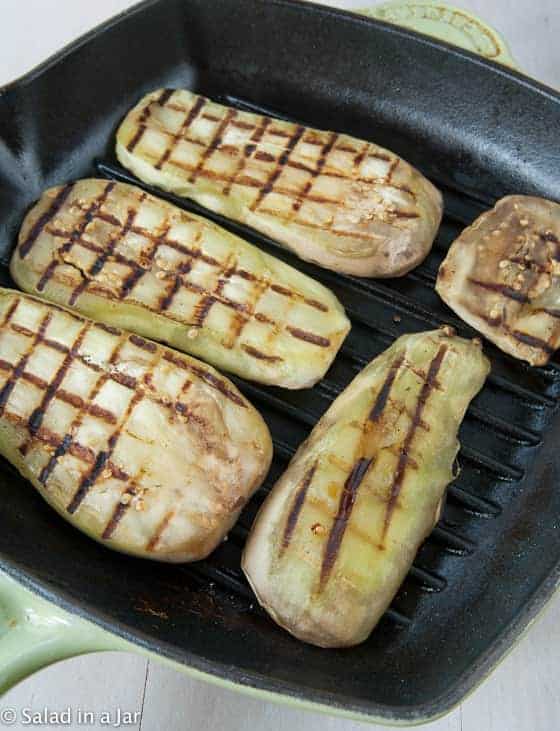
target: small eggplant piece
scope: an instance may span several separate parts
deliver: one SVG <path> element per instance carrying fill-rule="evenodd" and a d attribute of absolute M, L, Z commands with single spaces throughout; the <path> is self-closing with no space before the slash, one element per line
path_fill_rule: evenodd
<path fill-rule="evenodd" d="M 476 329 L 506 353 L 536 366 L 545 365 L 560 344 L 560 204 L 540 198 L 516 195 L 501 199 L 493 209 L 483 214 L 455 240 L 439 270 L 436 289 L 440 296 L 463 320 Z"/>
<path fill-rule="evenodd" d="M 62 308 L 15 291 L 0 289 L 0 454 L 9 460 L 63 518 L 96 540 L 117 551 L 167 562 L 193 561 L 204 558 L 219 544 L 239 515 L 240 510 L 265 477 L 273 454 L 270 434 L 260 415 L 228 380 L 203 363 L 129 333 L 95 323 Z"/>
<path fill-rule="evenodd" d="M 303 259 L 332 270 L 365 277 L 400 277 L 418 265 L 428 255 L 442 217 L 442 195 L 421 173 L 396 154 L 377 145 L 342 134 L 310 128 L 297 124 L 227 107 L 186 90 L 157 90 L 145 96 L 127 115 L 117 133 L 116 153 L 120 162 L 143 181 L 192 200 L 209 209 L 270 236 Z"/>
<path fill-rule="evenodd" d="M 410 567 L 421 544 L 435 526 L 446 488 L 453 478 L 453 464 L 459 448 L 457 433 L 468 405 L 484 383 L 490 368 L 479 340 L 468 341 L 455 336 L 449 327 L 436 331 L 403 336 L 365 368 L 340 395 L 317 424 L 267 498 L 255 520 L 243 557 L 243 569 L 258 599 L 275 621 L 301 640 L 323 647 L 353 646 L 366 639 L 391 602 Z"/>

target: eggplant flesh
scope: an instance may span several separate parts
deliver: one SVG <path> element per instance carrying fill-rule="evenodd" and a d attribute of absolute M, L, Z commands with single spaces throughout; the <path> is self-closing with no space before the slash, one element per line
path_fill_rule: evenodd
<path fill-rule="evenodd" d="M 209 209 L 261 231 L 304 259 L 333 270 L 366 277 L 399 277 L 415 267 L 428 255 L 442 217 L 442 195 L 426 178 L 399 156 L 377 145 L 342 134 L 309 128 L 301 125 L 227 107 L 185 90 L 159 90 L 149 93 L 130 111 L 117 132 L 116 154 L 121 163 L 143 181 L 183 197 L 190 198 Z"/>
<path fill-rule="evenodd" d="M 545 365 L 560 345 L 560 204 L 545 199 L 527 196 L 515 195 L 501 199 L 493 209 L 483 214 L 455 240 L 439 270 L 436 289 L 440 296 L 465 322 L 474 327 L 505 352 L 536 366 Z"/>
<path fill-rule="evenodd" d="M 254 523 L 243 556 L 243 569 L 261 604 L 280 625 L 301 640 L 323 647 L 353 646 L 366 639 L 391 602 L 411 566 L 420 545 L 434 527 L 446 489 L 453 478 L 453 466 L 459 447 L 457 432 L 470 401 L 481 388 L 490 369 L 479 340 L 468 341 L 457 337 L 448 329 L 403 336 L 365 368 L 337 398 L 312 431 L 266 499 Z"/>
<path fill-rule="evenodd" d="M 236 520 L 243 505 L 262 482 L 268 470 L 272 452 L 270 434 L 260 415 L 228 380 L 203 363 L 129 333 L 91 321 L 62 308 L 12 290 L 0 289 L 0 451 L 64 519 L 109 548 L 141 557 L 171 562 L 202 560 L 218 545 Z"/>
<path fill-rule="evenodd" d="M 201 217 L 186 212 L 135 187 L 106 180 L 86 179 L 47 191 L 26 216 L 11 262 L 11 275 L 23 290 L 80 311 L 85 315 L 168 344 L 203 359 L 220 368 L 252 380 L 293 389 L 309 387 L 316 383 L 330 366 L 350 327 L 342 306 L 326 287 Z"/>

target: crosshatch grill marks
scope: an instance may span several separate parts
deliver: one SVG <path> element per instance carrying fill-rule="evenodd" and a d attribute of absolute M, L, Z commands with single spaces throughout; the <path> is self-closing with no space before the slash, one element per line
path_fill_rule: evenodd
<path fill-rule="evenodd" d="M 239 159 L 238 164 L 230 179 L 227 180 L 222 192 L 225 196 L 229 194 L 233 185 L 241 178 L 247 164 L 247 160 L 255 153 L 258 145 L 272 120 L 272 119 L 266 116 L 262 118 L 260 125 L 256 126 L 250 138 L 250 142 L 245 145 L 243 152 Z"/>
<path fill-rule="evenodd" d="M 165 282 L 165 292 L 152 300 L 141 299 L 140 306 L 187 326 L 202 327 L 215 302 L 233 310 L 234 314 L 221 342 L 226 348 L 243 347 L 239 339 L 247 323 L 254 319 L 269 325 L 273 338 L 283 331 L 288 335 L 318 347 L 330 347 L 330 340 L 320 334 L 290 326 L 284 317 L 282 322 L 261 315 L 257 310 L 261 298 L 270 290 L 293 303 L 301 303 L 326 314 L 330 309 L 327 305 L 288 286 L 274 282 L 267 276 L 257 275 L 243 269 L 231 255 L 222 261 L 205 253 L 199 246 L 205 231 L 205 224 L 184 214 L 185 221 L 198 223 L 186 243 L 172 239 L 169 234 L 173 220 L 168 217 L 154 232 L 134 223 L 148 195 L 143 192 L 140 197 L 129 194 L 123 200 L 123 207 L 128 206 L 128 215 L 123 222 L 111 212 L 116 200 L 120 200 L 120 191 L 113 189 L 100 202 L 94 202 L 88 208 L 87 219 L 94 222 L 99 219 L 116 229 L 108 234 L 109 245 L 96 244 L 94 229 L 86 239 L 84 221 L 80 218 L 70 231 L 46 227 L 48 235 L 63 240 L 42 278 L 43 282 L 52 276 L 57 281 L 66 282 L 65 275 L 56 271 L 61 252 L 68 252 L 75 244 L 97 255 L 96 259 L 73 290 L 67 301 L 72 307 L 85 289 L 95 295 L 109 299 L 117 297 L 122 301 L 128 298 L 135 301 L 133 290 L 143 276 L 157 264 L 159 247 L 168 247 L 185 256 L 184 261 L 156 272 L 156 276 Z M 182 288 L 201 297 L 194 307 L 195 318 L 182 318 L 173 308 L 174 297 Z M 191 279 L 190 273 L 197 259 L 216 269 L 217 284 L 211 289 L 203 287 Z M 234 275 L 254 285 L 245 291 L 241 302 L 224 295 L 224 286 Z M 132 258 L 117 247 L 129 231 L 147 240 L 142 249 Z M 127 267 L 130 271 L 111 271 L 112 287 L 105 287 L 100 278 L 93 278 L 111 261 Z M 252 357 L 259 357 L 249 345 L 245 352 Z M 63 262 L 73 265 L 72 261 L 62 258 Z"/>
<path fill-rule="evenodd" d="M 323 146 L 318 160 L 317 161 L 315 169 L 311 171 L 311 176 L 302 190 L 292 204 L 292 208 L 294 212 L 298 212 L 300 209 L 304 201 L 309 195 L 315 179 L 320 175 L 326 163 L 329 154 L 338 139 L 338 133 L 330 133 L 329 138 Z"/>
<path fill-rule="evenodd" d="M 117 427 L 108 439 L 107 449 L 99 452 L 95 462 L 89 473 L 84 476 L 78 488 L 71 501 L 67 507 L 67 511 L 72 514 L 77 510 L 89 491 L 95 484 L 102 473 L 107 463 L 111 458 L 116 447 L 123 428 L 135 407 L 143 399 L 143 391 L 137 390 L 131 399 Z"/>
<path fill-rule="evenodd" d="M 144 391 L 137 388 L 137 383 L 135 379 L 128 383 L 119 380 L 123 385 L 135 391 L 117 425 L 108 439 L 106 449 L 99 452 L 93 465 L 88 473 L 84 475 L 76 492 L 67 507 L 67 511 L 72 514 L 77 510 L 89 491 L 93 487 L 109 461 L 112 457 L 123 429 L 137 404 L 144 398 Z M 130 340 L 129 334 L 122 334 L 113 351 L 109 360 L 109 365 L 116 364 L 121 348 Z M 90 401 L 98 394 L 103 384 L 111 378 L 110 367 L 107 371 L 103 372 L 93 388 L 93 395 L 90 394 Z M 162 356 L 162 352 L 160 352 L 159 360 Z M 73 429 L 77 428 L 73 423 Z"/>
<path fill-rule="evenodd" d="M 0 391 L 0 416 L 2 416 L 7 402 L 17 382 L 22 375 L 35 346 L 42 340 L 53 315 L 52 311 L 47 313 L 43 318 L 36 334 L 33 338 L 27 350 L 22 355 L 18 361 L 14 366 L 10 375 Z"/>
<path fill-rule="evenodd" d="M 27 238 L 19 245 L 19 256 L 24 259 L 44 229 L 48 224 L 58 213 L 68 198 L 73 188 L 73 184 L 68 184 L 62 187 L 54 199 L 50 207 L 46 212 L 42 214 L 32 227 L 28 234 Z"/>
<path fill-rule="evenodd" d="M 157 102 L 161 107 L 165 107 L 168 103 L 175 92 L 175 90 L 173 89 L 165 89 L 161 95 L 160 96 Z"/>
<path fill-rule="evenodd" d="M 256 309 L 263 295 L 268 288 L 267 284 L 263 284 L 260 280 L 255 280 L 255 288 L 250 298 L 249 295 L 245 310 L 237 312 L 229 329 L 228 338 L 222 342 L 227 347 L 231 349 L 235 346 L 248 322 L 252 319 L 258 320 L 258 313 L 256 313 Z M 241 347 L 249 356 L 270 362 L 281 361 L 281 358 L 274 356 L 266 356 L 255 348 L 245 343 L 241 343 Z M 271 320 L 267 323 L 271 326 L 271 334 L 267 340 L 269 347 L 272 345 L 273 339 L 278 334 L 278 328 L 275 322 Z"/>
<path fill-rule="evenodd" d="M 307 471 L 304 476 L 300 486 L 296 492 L 289 512 L 285 524 L 279 555 L 281 557 L 289 546 L 308 492 L 310 486 L 313 480 L 318 464 L 318 459 L 313 464 Z"/>
<path fill-rule="evenodd" d="M 91 323 L 86 323 L 78 335 L 72 347 L 67 353 L 61 365 L 57 371 L 52 381 L 47 387 L 43 396 L 40 406 L 36 408 L 30 416 L 28 428 L 31 436 L 35 435 L 41 426 L 46 411 L 50 403 L 59 391 L 62 382 L 67 373 L 70 366 L 74 360 L 85 336 L 91 327 Z M 25 444 L 22 448 L 22 450 L 26 448 Z"/>
<path fill-rule="evenodd" d="M 68 512 L 74 513 L 100 477 L 112 477 L 127 484 L 122 492 L 104 531 L 104 538 L 110 537 L 124 514 L 126 507 L 137 491 L 136 481 L 111 460 L 123 428 L 136 404 L 145 398 L 161 406 L 171 413 L 178 413 L 190 418 L 188 405 L 182 402 L 169 400 L 145 389 L 135 379 L 109 369 L 105 371 L 101 365 L 91 362 L 89 358 L 77 353 L 89 329 L 99 329 L 118 336 L 109 360 L 109 365 L 119 362 L 120 349 L 127 342 L 156 355 L 152 369 L 164 358 L 173 362 L 175 366 L 196 375 L 207 384 L 242 407 L 246 407 L 246 403 L 228 388 L 227 384 L 201 367 L 181 361 L 176 363 L 172 353 L 136 335 L 129 335 L 114 328 L 86 321 L 53 305 L 45 314 L 38 325 L 36 332 L 10 321 L 22 299 L 16 298 L 10 304 L 1 324 L 30 339 L 26 353 L 13 364 L 0 359 L 0 369 L 11 374 L 10 381 L 16 382 L 18 376 L 44 392 L 41 406 L 43 410 L 52 398 L 61 399 L 78 409 L 65 436 L 57 434 L 43 426 L 41 416 L 36 408 L 29 418 L 6 410 L 1 416 L 27 432 L 27 441 L 19 449 L 24 456 L 35 439 L 41 442 L 52 452 L 38 479 L 45 486 L 61 457 L 69 453 L 83 464 L 85 469 L 77 490 L 67 506 Z M 99 375 L 85 399 L 59 388 L 71 360 L 81 361 Z M 74 436 L 86 413 L 90 413 L 107 424 L 115 425 L 107 439 L 107 447 L 99 451 L 78 442 Z M 103 384 L 110 379 L 134 390 L 128 406 L 122 416 L 118 416 L 93 403 Z M 38 344 L 65 354 L 64 361 L 52 376 L 52 383 L 31 372 L 24 371 L 27 360 Z M 45 337 L 49 324 L 58 310 L 83 324 L 72 345 L 67 346 Z M 182 399 L 192 384 L 192 380 L 187 377 L 177 398 Z M 12 387 L 8 386 L 4 391 L 4 403 L 8 402 Z"/>
<path fill-rule="evenodd" d="M 71 441 L 65 445 L 64 449 L 77 458 L 87 464 L 93 464 L 95 457 L 94 452 L 89 448 L 77 443 Z M 35 436 L 36 439 L 54 450 L 59 448 L 63 439 L 57 434 L 48 429 L 40 427 Z M 25 429 L 28 423 L 27 419 L 11 412 L 6 411 L 3 415 L 3 418 L 9 421 L 17 427 Z M 19 448 L 19 450 L 24 457 L 29 448 L 29 443 Z M 111 469 L 115 472 L 115 467 L 111 464 Z"/>
<path fill-rule="evenodd" d="M 181 286 L 181 277 L 177 275 L 172 277 L 170 286 L 167 292 L 161 297 L 158 305 L 158 309 L 163 312 L 169 309 L 173 301 L 174 297 L 179 290 Z"/>
<path fill-rule="evenodd" d="M 152 235 L 132 225 L 130 229 L 136 233 L 142 231 L 141 235 L 148 239 L 150 243 L 147 250 L 142 250 L 140 257 L 142 263 L 132 260 L 121 255 L 115 258 L 115 260 L 131 267 L 132 272 L 123 280 L 119 294 L 119 299 L 124 300 L 129 294 L 145 273 L 151 269 L 154 263 L 156 255 L 160 245 L 164 245 L 172 246 L 172 242 L 168 241 L 166 237 L 169 231 L 169 225 L 165 226 L 163 231 L 158 235 Z M 149 307 L 145 303 L 143 306 Z M 157 309 L 152 308 L 155 312 Z"/>
<path fill-rule="evenodd" d="M 74 434 L 82 422 L 83 418 L 87 412 L 88 405 L 95 399 L 103 385 L 112 377 L 110 371 L 104 371 L 99 368 L 96 370 L 99 374 L 88 395 L 84 401 L 84 405 L 78 410 L 63 441 L 42 471 L 38 480 L 45 486 L 53 471 L 56 467 L 60 458 L 65 455 L 69 448 L 74 442 Z M 127 336 L 122 336 L 113 351 L 109 363 L 113 365 L 121 348 L 127 340 Z M 85 364 L 91 365 L 86 359 Z M 70 506 L 72 506 L 72 500 Z"/>
<path fill-rule="evenodd" d="M 134 477 L 130 477 L 123 472 L 123 479 L 128 483 L 122 492 L 110 518 L 109 519 L 102 533 L 102 537 L 105 541 L 111 538 L 126 513 L 133 506 L 133 501 L 142 490 L 138 484 L 145 472 L 145 467 L 141 466 Z M 186 391 L 185 384 L 181 390 L 182 395 Z"/>
<path fill-rule="evenodd" d="M 136 133 L 127 145 L 127 150 L 131 153 L 134 151 L 142 138 L 146 130 L 151 111 L 150 105 L 146 105 L 142 112 L 138 121 L 138 127 Z M 170 97 L 170 90 L 163 90 L 158 99 L 157 102 L 163 107 Z"/>
<path fill-rule="evenodd" d="M 318 225 L 313 217 L 305 214 L 303 203 L 307 202 L 346 208 L 353 206 L 345 195 L 332 197 L 312 193 L 313 184 L 307 181 L 299 191 L 277 184 L 283 168 L 292 168 L 307 172 L 314 177 L 318 175 L 364 184 L 371 187 L 372 193 L 380 187 L 391 187 L 410 197 L 413 204 L 417 204 L 417 195 L 409 186 L 393 181 L 394 174 L 403 160 L 378 148 L 373 144 L 366 141 L 360 149 L 361 141 L 351 139 L 349 143 L 342 141 L 329 149 L 318 173 L 316 164 L 307 164 L 303 161 L 290 159 L 290 150 L 284 150 L 265 183 L 257 177 L 251 177 L 246 171 L 247 159 L 252 156 L 256 159 L 273 163 L 275 158 L 267 151 L 258 149 L 255 143 L 225 145 L 220 148 L 237 156 L 238 160 L 233 173 L 204 168 L 204 161 L 199 159 L 195 165 L 175 158 L 172 153 L 166 159 L 167 164 L 175 166 L 185 173 L 191 185 L 195 178 L 204 178 L 217 184 L 223 183 L 221 194 L 230 195 L 234 184 L 254 190 L 254 198 L 249 210 L 278 217 L 289 222 L 326 231 L 338 237 L 361 238 L 368 241 L 376 238 L 365 221 L 363 231 L 344 230 L 339 226 L 333 226 L 338 217 L 332 216 Z M 247 112 L 233 110 L 238 116 L 227 123 L 223 115 L 233 111 L 226 107 L 216 107 L 219 111 L 202 113 L 202 117 L 211 121 L 225 123 L 224 130 L 235 127 L 257 135 L 266 117 L 262 114 L 256 119 L 247 117 Z M 385 201 L 383 208 L 375 212 L 382 222 L 408 227 L 407 222 L 420 218 L 420 214 L 414 210 L 403 210 Z M 325 149 L 334 134 L 303 128 L 302 138 L 305 143 Z M 289 213 L 261 205 L 268 193 L 275 193 L 291 200 Z M 339 170 L 336 165 L 330 168 L 328 164 L 331 151 L 350 153 L 354 157 L 348 170 Z M 384 163 L 387 169 L 376 173 L 361 174 L 360 165 L 368 157 Z M 203 157 L 212 152 L 213 140 L 209 144 L 188 136 L 189 125 L 185 124 L 181 137 L 192 144 L 201 146 Z M 171 141 L 166 147 L 173 146 L 177 134 L 164 126 L 148 120 L 147 125 L 160 135 L 170 137 Z M 272 134 L 294 146 L 293 134 L 281 127 L 275 126 Z M 179 93 L 172 102 L 165 105 L 168 109 L 188 115 L 188 104 L 178 103 Z M 150 163 L 157 171 L 159 161 L 152 158 L 151 152 L 146 150 L 139 154 L 150 158 Z M 136 117 L 135 124 L 140 126 L 144 108 L 155 102 L 147 100 Z M 195 103 L 202 99 L 207 109 L 212 104 L 208 99 L 194 95 Z"/>
<path fill-rule="evenodd" d="M 285 149 L 278 159 L 268 178 L 267 182 L 260 188 L 256 198 L 249 208 L 252 212 L 256 211 L 267 195 L 273 191 L 274 185 L 281 174 L 285 165 L 289 160 L 292 152 L 305 132 L 306 128 L 300 125 L 298 125 L 286 145 Z"/>
<path fill-rule="evenodd" d="M 90 489 L 104 470 L 105 466 L 114 447 L 115 440 L 111 438 L 109 441 L 109 449 L 98 452 L 94 463 L 90 471 L 83 477 L 77 490 L 66 509 L 69 514 L 73 514 L 78 508 Z"/>
<path fill-rule="evenodd" d="M 408 465 L 413 463 L 410 452 L 417 429 L 422 424 L 422 415 L 427 402 L 432 392 L 437 386 L 437 377 L 447 352 L 447 345 L 442 345 L 431 362 L 420 392 L 413 417 L 400 452 L 390 491 L 390 495 L 387 506 L 382 536 L 382 541 L 385 539 L 391 520 L 403 483 Z"/>
<path fill-rule="evenodd" d="M 106 262 L 112 255 L 117 244 L 132 228 L 137 212 L 134 208 L 129 208 L 126 219 L 120 231 L 113 236 L 109 244 L 103 252 L 97 259 L 92 266 L 89 273 L 93 276 L 97 275 L 103 268 Z M 143 192 L 139 199 L 139 205 L 143 202 L 147 196 L 147 194 Z"/>
<path fill-rule="evenodd" d="M 358 151 L 353 160 L 353 164 L 352 177 L 358 177 L 358 171 L 361 165 L 367 154 L 370 147 L 370 143 L 366 142 L 360 151 Z M 337 149 L 341 149 L 340 147 Z"/>
<path fill-rule="evenodd" d="M 147 270 L 139 266 L 134 266 L 130 274 L 123 280 L 118 296 L 120 300 L 125 300 Z M 120 261 L 120 258 L 116 258 L 116 261 Z M 125 263 L 123 260 L 121 263 Z"/>
<path fill-rule="evenodd" d="M 95 217 L 117 183 L 109 182 L 99 196 L 92 201 L 79 224 L 71 232 L 68 239 L 57 251 L 57 256 L 46 269 L 36 285 L 37 291 L 42 292 L 58 265 L 58 257 L 63 261 L 63 255 L 68 253 L 79 238 L 80 239 L 88 225 Z"/>
<path fill-rule="evenodd" d="M 222 135 L 231 120 L 235 118 L 237 111 L 233 109 L 228 109 L 222 120 L 217 126 L 212 139 L 205 149 L 203 150 L 198 163 L 189 178 L 189 183 L 194 183 L 198 177 L 199 173 L 203 170 L 206 163 L 216 150 L 222 143 Z"/>
<path fill-rule="evenodd" d="M 320 175 L 338 179 L 350 179 L 363 183 L 378 183 L 382 182 L 409 194 L 412 198 L 416 198 L 416 194 L 406 186 L 394 184 L 388 181 L 387 176 L 362 178 L 355 170 L 367 156 L 389 162 L 392 159 L 384 155 L 367 152 L 372 143 L 366 142 L 364 151 L 356 154 L 353 163 L 353 174 L 331 170 L 323 170 Z M 246 152 L 247 157 L 254 154 L 256 158 L 266 162 L 273 162 L 275 157 L 265 151 L 256 151 L 257 145 L 250 142 L 242 149 L 249 148 Z M 197 177 L 203 177 L 225 183 L 231 182 L 229 176 L 209 170 L 199 170 Z M 310 173 L 315 173 L 315 167 L 296 160 L 288 159 L 284 162 L 286 167 Z M 193 172 L 197 167 L 173 159 L 171 155 L 167 162 L 188 172 Z M 243 177 L 238 183 L 249 187 L 261 187 L 261 182 L 255 178 Z M 207 147 L 206 143 L 183 134 L 180 139 L 200 147 Z M 231 126 L 257 131 L 260 126 L 251 124 L 242 125 L 232 120 Z M 174 134 L 164 129 L 158 128 L 158 132 L 167 137 L 174 138 Z M 276 188 L 277 192 L 282 192 L 287 195 L 294 195 L 289 190 Z M 275 136 L 290 137 L 286 132 L 281 134 L 277 129 L 274 133 Z M 219 148 L 226 151 L 230 146 L 232 151 L 239 148 L 230 145 Z M 345 146 L 337 146 L 335 150 L 345 150 Z M 171 104 L 167 107 L 173 109 L 179 109 Z M 274 120 L 268 117 L 267 125 Z M 392 161 L 395 166 L 400 160 Z M 352 152 L 356 151 L 352 147 Z"/>
<path fill-rule="evenodd" d="M 221 299 L 223 289 L 232 272 L 235 270 L 237 262 L 235 254 L 230 254 L 220 268 L 217 275 L 217 280 L 214 289 L 203 296 L 196 306 L 193 324 L 196 327 L 202 327 L 213 305 Z M 237 303 L 237 309 L 245 311 L 247 307 L 245 304 Z"/>
<path fill-rule="evenodd" d="M 374 459 L 362 457 L 358 459 L 346 481 L 341 495 L 337 512 L 331 527 L 325 548 L 320 572 L 319 585 L 319 591 L 323 590 L 329 578 L 337 557 L 354 505 L 360 487 Z"/>
<path fill-rule="evenodd" d="M 226 383 L 201 367 L 191 364 L 169 351 L 164 350 L 160 357 L 167 360 L 183 370 L 193 373 L 238 405 L 245 407 L 245 402 L 228 387 Z M 88 404 L 90 397 L 84 398 L 68 393 L 59 387 L 55 395 L 59 399 L 76 407 L 108 419 L 107 412 L 94 405 Z M 107 375 L 109 379 L 133 389 L 137 384 L 136 380 L 122 373 L 109 371 Z M 155 353 L 159 347 L 154 343 L 134 335 L 128 335 L 129 341 L 148 352 Z M 49 386 L 48 382 L 30 373 L 22 372 L 21 378 L 35 385 L 45 391 Z M 68 354 L 70 349 L 55 341 L 43 337 L 37 340 L 37 344 L 41 343 L 62 353 Z M 82 363 L 95 372 L 102 374 L 103 368 L 76 352 L 73 359 Z M 24 328 L 13 326 L 14 331 L 34 338 L 34 333 Z M 0 370 L 11 371 L 14 366 L 6 361 L 0 360 Z M 150 394 L 149 399 L 161 405 L 168 406 L 170 405 Z M 118 330 L 109 329 L 114 334 L 121 334 Z M 101 323 L 95 323 L 95 328 L 102 328 Z M 93 323 L 88 323 L 89 327 L 93 327 Z"/>
<path fill-rule="evenodd" d="M 202 97 L 198 97 L 191 109 L 186 116 L 184 121 L 177 133 L 169 141 L 168 145 L 160 158 L 155 165 L 156 169 L 160 170 L 169 159 L 174 149 L 177 144 L 185 134 L 189 127 L 197 117 L 202 109 L 206 104 L 206 100 Z M 161 106 L 165 106 L 165 102 L 160 102 Z M 167 101 L 173 93 L 172 91 L 166 101 Z"/>
<path fill-rule="evenodd" d="M 126 235 L 132 227 L 138 211 L 133 208 L 129 208 L 126 219 L 119 232 L 114 234 L 109 243 L 103 250 L 90 268 L 88 273 L 90 277 L 94 277 L 101 272 L 106 262 L 112 257 L 114 250 L 117 245 Z M 88 287 L 90 279 L 84 275 L 82 282 L 74 289 L 69 298 L 69 305 L 73 306 L 81 294 Z M 139 199 L 139 205 L 147 198 L 147 193 L 142 193 Z M 85 226 L 78 236 L 79 239 L 85 230 Z"/>
<path fill-rule="evenodd" d="M 187 394 L 192 385 L 192 380 L 186 380 L 183 384 L 181 388 L 180 393 L 177 400 L 174 405 L 175 411 L 184 416 L 188 418 L 193 418 L 194 420 L 198 420 L 189 409 L 188 405 L 182 401 L 183 397 Z"/>
<path fill-rule="evenodd" d="M 3 318 L 0 326 L 0 330 L 3 329 L 7 325 L 8 325 L 21 301 L 19 298 L 14 298 L 11 304 L 7 310 Z"/>
<path fill-rule="evenodd" d="M 235 184 L 257 190 L 257 198 L 249 209 L 253 211 L 259 197 L 263 199 L 269 193 L 274 192 L 296 200 L 302 193 L 295 192 L 290 188 L 284 187 L 276 183 L 281 171 L 274 178 L 272 187 L 263 192 L 268 183 L 262 183 L 259 179 L 250 177 L 246 172 L 236 174 Z M 178 168 L 185 172 L 190 173 L 197 170 L 197 178 L 204 178 L 214 182 L 229 185 L 228 192 L 231 192 L 231 174 L 220 173 L 213 170 L 200 169 L 196 167 L 171 158 L 168 160 L 168 164 Z M 410 189 L 405 186 L 387 183 L 385 179 L 353 178 L 347 174 L 324 170 L 319 175 L 371 185 L 373 189 L 380 183 L 406 193 L 416 200 L 416 194 Z M 334 229 L 326 224 L 316 224 L 309 219 L 302 218 L 300 214 L 297 220 L 299 224 L 309 227 L 323 229 L 327 228 L 331 234 L 342 236 L 356 236 L 355 232 L 338 229 Z M 310 192 L 306 196 L 307 201 L 323 204 L 330 203 L 347 208 L 346 199 L 332 198 L 321 195 L 315 195 Z M 297 161 L 287 160 L 285 166 L 313 174 L 316 169 Z M 408 219 L 415 219 L 419 217 L 419 213 L 391 209 L 391 213 L 395 218 Z M 370 234 L 361 233 L 361 238 L 369 240 L 375 237 Z M 252 148 L 249 144 L 249 154 L 252 154 Z M 264 210 L 269 213 L 272 211 Z"/>

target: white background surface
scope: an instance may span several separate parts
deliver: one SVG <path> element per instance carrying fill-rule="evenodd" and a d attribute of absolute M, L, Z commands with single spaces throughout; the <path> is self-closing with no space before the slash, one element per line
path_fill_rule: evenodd
<path fill-rule="evenodd" d="M 118 653 L 105 653 L 65 661 L 42 671 L 19 685 L 0 701 L 0 707 L 65 709 L 68 705 L 98 712 L 121 710 L 139 713 L 139 721 L 128 728 L 146 731 L 185 731 L 204 729 L 211 731 L 356 731 L 367 727 L 357 723 L 278 706 L 191 680 L 184 675 L 137 656 Z M 459 708 L 446 718 L 424 728 L 442 731 L 557 731 L 560 727 L 560 596 L 556 596 L 542 617 L 487 682 Z M 133 4 L 127 0 L 0 0 L 0 85 L 28 70 L 66 43 L 111 15 Z M 477 13 L 502 33 L 509 42 L 514 57 L 523 70 L 552 86 L 560 87 L 560 0 L 457 0 L 456 4 Z M 354 8 L 366 6 L 368 0 L 340 0 L 324 4 Z"/>

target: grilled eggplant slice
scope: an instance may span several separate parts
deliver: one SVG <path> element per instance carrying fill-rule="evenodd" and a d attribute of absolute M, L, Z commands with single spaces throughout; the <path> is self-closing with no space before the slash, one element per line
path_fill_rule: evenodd
<path fill-rule="evenodd" d="M 258 598 L 277 623 L 302 640 L 324 647 L 352 646 L 366 639 L 392 600 L 411 565 L 418 548 L 435 525 L 446 487 L 453 477 L 453 464 L 458 451 L 457 432 L 469 403 L 482 386 L 490 369 L 479 340 L 468 341 L 455 337 L 450 328 L 400 337 L 388 350 L 371 362 L 333 403 L 300 448 L 263 505 L 255 521 L 243 557 L 243 568 Z"/>
<path fill-rule="evenodd" d="M 134 187 L 109 181 L 88 179 L 47 191 L 26 217 L 11 263 L 11 274 L 22 289 L 77 309 L 85 315 L 166 343 L 248 379 L 293 389 L 311 386 L 323 376 L 333 360 L 350 327 L 341 305 L 331 292 L 317 282 L 204 219 L 181 210 Z"/>
<path fill-rule="evenodd" d="M 505 352 L 536 366 L 545 364 L 560 345 L 560 204 L 543 199 L 516 195 L 501 199 L 493 209 L 483 214 L 455 240 L 439 270 L 436 288 L 443 300 L 466 322 L 478 330 Z"/>
<path fill-rule="evenodd" d="M 0 289 L 0 451 L 62 516 L 91 537 L 118 551 L 163 561 L 175 562 L 202 559 L 215 548 L 236 520 L 242 506 L 261 483 L 268 470 L 272 449 L 269 431 L 258 413 L 229 381 L 201 362 L 126 332 L 95 323 L 62 308 L 12 290 Z"/>
<path fill-rule="evenodd" d="M 244 223 L 273 238 L 302 258 L 333 270 L 361 276 L 392 277 L 403 275 L 419 264 L 429 253 L 442 216 L 442 198 L 438 190 L 415 169 L 388 149 L 341 134 L 319 130 L 226 107 L 184 90 L 159 90 L 145 96 L 128 115 L 118 131 L 116 151 L 121 163 L 144 181 L 181 196 L 191 198 L 207 208 Z"/>

